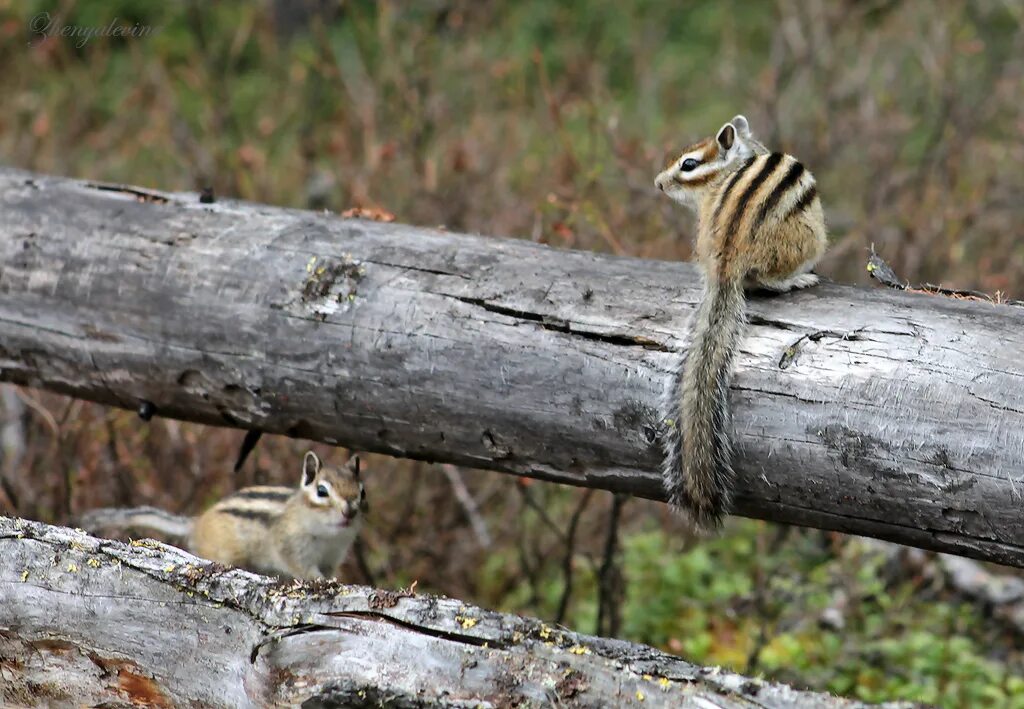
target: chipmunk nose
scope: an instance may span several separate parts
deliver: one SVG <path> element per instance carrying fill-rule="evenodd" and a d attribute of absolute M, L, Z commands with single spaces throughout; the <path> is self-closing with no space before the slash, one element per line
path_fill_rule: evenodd
<path fill-rule="evenodd" d="M 658 189 L 664 192 L 665 188 L 660 176 L 655 178 L 655 185 L 656 185 Z"/>

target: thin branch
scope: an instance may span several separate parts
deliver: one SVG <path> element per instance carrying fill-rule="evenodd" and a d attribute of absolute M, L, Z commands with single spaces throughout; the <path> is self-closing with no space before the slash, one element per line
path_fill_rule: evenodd
<path fill-rule="evenodd" d="M 995 297 L 984 292 L 962 289 L 955 289 L 929 283 L 913 285 L 907 280 L 899 278 L 895 272 L 874 250 L 872 246 L 867 265 L 867 269 L 872 278 L 890 288 L 911 292 L 948 296 L 957 299 L 963 299 L 981 301 L 1004 305 L 1024 306 L 1024 300 L 1003 300 L 998 293 Z"/>
<path fill-rule="evenodd" d="M 441 468 L 448 480 L 455 496 L 465 512 L 477 538 L 479 545 L 486 550 L 492 546 L 492 540 L 486 522 L 480 513 L 477 503 L 466 486 L 459 469 L 451 464 L 441 464 Z"/>
<path fill-rule="evenodd" d="M 530 489 L 527 485 L 517 484 L 516 486 L 519 491 L 524 502 L 531 509 L 536 512 L 541 521 L 561 539 L 567 541 L 566 533 L 551 519 L 544 507 L 537 502 L 532 495 Z"/>
<path fill-rule="evenodd" d="M 560 624 L 564 621 L 573 589 L 573 559 L 575 555 L 575 539 L 579 521 L 584 511 L 588 506 L 594 492 L 594 488 L 586 488 L 583 493 L 572 515 L 567 529 L 565 551 L 563 558 L 563 565 L 564 585 L 555 619 L 555 622 Z"/>
<path fill-rule="evenodd" d="M 367 585 L 372 586 L 377 586 L 377 581 L 376 577 L 371 569 L 366 558 L 364 541 L 361 537 L 357 537 L 353 545 L 353 557 L 360 572 L 364 577 Z"/>
<path fill-rule="evenodd" d="M 15 387 L 14 390 L 16 395 L 26 406 L 34 411 L 41 417 L 53 434 L 54 438 L 59 437 L 60 433 L 59 426 L 55 418 L 52 414 L 42 403 L 19 387 Z"/>
<path fill-rule="evenodd" d="M 614 637 L 618 634 L 621 624 L 621 603 L 624 593 L 624 585 L 621 571 L 617 563 L 618 549 L 618 531 L 622 510 L 628 497 L 622 494 L 613 494 L 603 559 L 598 578 L 598 614 L 596 628 L 596 633 Z"/>

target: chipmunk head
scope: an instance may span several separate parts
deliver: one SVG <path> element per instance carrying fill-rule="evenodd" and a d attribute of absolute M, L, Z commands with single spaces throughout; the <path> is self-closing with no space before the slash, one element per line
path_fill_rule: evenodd
<path fill-rule="evenodd" d="M 368 509 L 364 487 L 360 479 L 360 460 L 358 455 L 353 455 L 342 468 L 324 467 L 315 452 L 309 451 L 304 455 L 301 483 L 301 488 L 306 498 L 307 505 L 316 511 L 329 516 L 331 524 L 341 527 L 353 526 Z"/>
<path fill-rule="evenodd" d="M 686 148 L 679 157 L 670 162 L 655 180 L 655 185 L 673 200 L 695 209 L 702 191 L 717 184 L 751 157 L 767 152 L 761 144 L 753 138 L 747 119 L 740 114 L 722 126 L 714 138 L 707 138 Z"/>

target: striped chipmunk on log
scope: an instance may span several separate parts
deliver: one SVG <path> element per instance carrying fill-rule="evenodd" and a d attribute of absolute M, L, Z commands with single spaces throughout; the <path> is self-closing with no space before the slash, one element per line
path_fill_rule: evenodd
<path fill-rule="evenodd" d="M 688 147 L 656 177 L 655 185 L 670 198 L 694 211 L 697 217 L 696 259 L 703 273 L 704 293 L 690 323 L 690 341 L 663 402 L 664 483 L 669 501 L 697 532 L 717 531 L 729 509 L 734 485 L 729 400 L 730 369 L 745 323 L 745 288 L 759 288 L 779 292 L 812 286 L 819 278 L 810 272 L 825 251 L 827 239 L 824 217 L 813 175 L 791 155 L 770 151 L 753 137 L 747 119 L 740 114 L 722 126 L 716 135 Z"/>
<path fill-rule="evenodd" d="M 360 478 L 360 458 L 354 454 L 341 469 L 324 466 L 314 452 L 304 454 L 299 488 L 279 486 L 255 486 L 242 489 L 216 503 L 204 513 L 194 518 L 175 515 L 153 507 L 96 509 L 79 517 L 78 525 L 91 532 L 100 531 L 151 530 L 175 540 L 185 540 L 189 551 L 205 559 L 270 575 L 280 575 L 300 579 L 317 579 L 334 576 L 347 555 L 357 535 L 368 507 L 364 488 Z"/>

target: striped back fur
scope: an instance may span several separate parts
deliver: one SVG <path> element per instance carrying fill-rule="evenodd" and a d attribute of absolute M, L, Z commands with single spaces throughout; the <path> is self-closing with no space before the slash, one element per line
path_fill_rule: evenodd
<path fill-rule="evenodd" d="M 239 518 L 261 522 L 268 526 L 282 514 L 288 501 L 295 496 L 296 492 L 295 488 L 280 486 L 252 486 L 237 491 L 213 505 L 208 511 Z"/>
<path fill-rule="evenodd" d="M 92 533 L 101 532 L 124 532 L 128 530 L 149 530 L 176 541 L 183 541 L 190 534 L 192 526 L 191 518 L 170 513 L 154 507 L 139 507 L 135 508 L 102 508 L 91 510 L 81 515 L 76 521 L 76 525 Z"/>
<path fill-rule="evenodd" d="M 710 194 L 704 212 L 700 229 L 706 233 L 698 248 L 700 260 L 705 267 L 715 267 L 719 278 L 742 279 L 750 276 L 770 279 L 786 277 L 813 255 L 817 246 L 816 239 L 798 239 L 778 238 L 781 231 L 804 229 L 802 222 L 810 220 L 807 229 L 823 228 L 823 218 L 815 180 L 802 164 L 790 155 L 774 152 L 749 158 Z"/>

